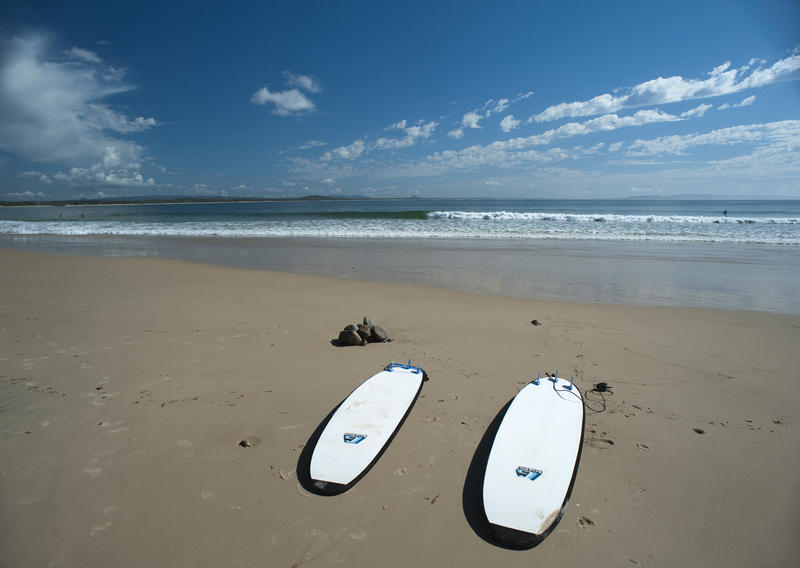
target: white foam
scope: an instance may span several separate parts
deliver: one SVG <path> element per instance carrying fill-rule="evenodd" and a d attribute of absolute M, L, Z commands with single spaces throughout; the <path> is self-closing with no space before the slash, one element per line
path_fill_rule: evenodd
<path fill-rule="evenodd" d="M 703 224 L 800 224 L 800 218 L 782 217 L 754 218 L 750 217 L 704 216 L 669 215 L 625 215 L 605 213 L 592 213 L 584 214 L 537 212 L 490 211 L 483 212 L 466 211 L 433 211 L 428 213 L 428 217 L 433 219 L 510 221 L 546 221 L 579 223 L 594 222 L 643 223 Z"/>
<path fill-rule="evenodd" d="M 351 238 L 430 239 L 520 239 L 597 240 L 752 243 L 800 245 L 800 220 L 793 218 L 771 218 L 754 220 L 693 216 L 649 216 L 546 213 L 484 212 L 432 212 L 428 219 L 331 219 L 182 221 L 175 220 L 158 223 L 140 223 L 128 221 L 0 221 L 0 234 L 14 235 L 199 237 L 236 238 Z"/>

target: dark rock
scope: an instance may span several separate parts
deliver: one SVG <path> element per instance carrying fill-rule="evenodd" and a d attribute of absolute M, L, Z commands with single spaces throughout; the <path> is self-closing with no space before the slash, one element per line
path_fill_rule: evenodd
<path fill-rule="evenodd" d="M 372 341 L 379 342 L 386 341 L 388 338 L 388 332 L 381 325 L 373 324 L 372 328 L 371 339 Z"/>
<path fill-rule="evenodd" d="M 344 329 L 344 331 L 358 331 L 358 326 L 354 324 L 348 324 Z"/>
<path fill-rule="evenodd" d="M 358 331 L 358 333 L 364 341 L 368 341 L 370 337 L 371 333 L 371 329 L 370 326 L 364 325 L 358 325 L 357 333 Z"/>
<path fill-rule="evenodd" d="M 338 340 L 339 344 L 347 346 L 354 345 L 361 345 L 363 340 L 357 331 L 351 330 L 343 330 L 339 335 Z"/>

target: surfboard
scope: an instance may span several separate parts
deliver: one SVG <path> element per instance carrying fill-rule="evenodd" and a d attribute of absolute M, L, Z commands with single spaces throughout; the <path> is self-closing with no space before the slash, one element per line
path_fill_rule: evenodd
<path fill-rule="evenodd" d="M 556 525 L 565 509 L 576 477 L 583 437 L 584 407 L 580 390 L 571 381 L 555 377 L 538 378 L 526 385 L 511 402 L 499 426 L 488 457 L 483 484 L 483 503 L 486 517 L 495 536 L 504 543 L 514 546 L 532 546 L 541 541 Z"/>
<path fill-rule="evenodd" d="M 310 462 L 310 476 L 315 489 L 321 492 L 334 493 L 343 491 L 365 474 L 380 455 L 399 428 L 420 392 L 426 374 L 421 368 L 410 365 L 410 360 L 407 365 L 392 363 L 357 387 L 338 407 L 321 433 L 312 454 Z"/>

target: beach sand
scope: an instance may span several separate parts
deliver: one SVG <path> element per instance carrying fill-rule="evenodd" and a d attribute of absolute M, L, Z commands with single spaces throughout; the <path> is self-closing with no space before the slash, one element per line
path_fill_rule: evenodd
<path fill-rule="evenodd" d="M 87 258 L 0 249 L 0 566 L 210 566 L 579 566 L 795 566 L 800 564 L 800 317 L 756 312 L 547 302 L 466 293 L 443 288 L 377 283 L 218 267 L 171 260 Z M 605 411 L 598 395 L 590 393 L 581 464 L 569 505 L 555 531 L 536 548 L 519 552 L 493 544 L 480 517 L 480 468 L 489 440 L 485 435 L 503 407 L 538 372 L 557 370 L 585 391 L 600 381 L 609 383 Z M 431 376 L 402 428 L 375 466 L 350 490 L 333 498 L 309 494 L 297 479 L 304 446 L 323 420 L 357 385 L 389 363 L 411 359 Z M 388 329 L 393 342 L 339 348 L 331 343 L 343 326 L 367 316 Z"/>

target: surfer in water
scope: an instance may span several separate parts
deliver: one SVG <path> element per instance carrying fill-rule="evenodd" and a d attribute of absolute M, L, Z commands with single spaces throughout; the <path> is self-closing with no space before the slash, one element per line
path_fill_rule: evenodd
<path fill-rule="evenodd" d="M 727 209 L 722 211 L 723 215 L 723 216 L 727 216 Z"/>

